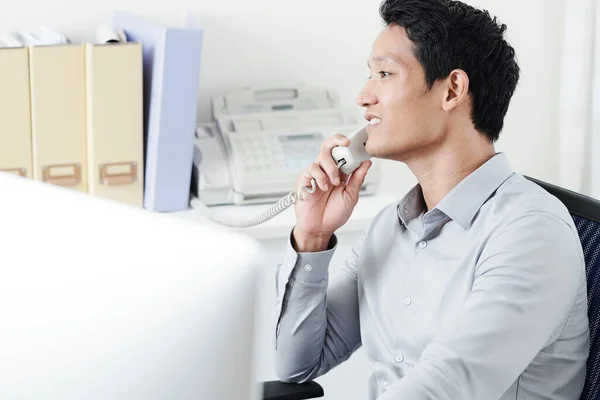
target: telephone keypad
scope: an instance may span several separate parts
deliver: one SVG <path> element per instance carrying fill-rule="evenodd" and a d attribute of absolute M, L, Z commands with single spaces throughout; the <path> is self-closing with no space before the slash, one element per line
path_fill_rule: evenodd
<path fill-rule="evenodd" d="M 230 135 L 230 142 L 235 159 L 237 172 L 242 175 L 265 176 L 273 172 L 292 173 L 296 174 L 300 172 L 316 159 L 322 139 L 320 134 L 287 135 L 283 134 L 236 134 Z"/>

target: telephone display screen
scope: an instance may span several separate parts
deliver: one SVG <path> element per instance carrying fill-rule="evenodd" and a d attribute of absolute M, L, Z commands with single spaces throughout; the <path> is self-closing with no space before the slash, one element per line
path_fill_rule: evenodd
<path fill-rule="evenodd" d="M 279 135 L 278 138 L 279 145 L 283 153 L 286 167 L 292 169 L 304 169 L 317 158 L 323 137 L 320 133 L 300 133 L 302 134 L 283 135 Z"/>

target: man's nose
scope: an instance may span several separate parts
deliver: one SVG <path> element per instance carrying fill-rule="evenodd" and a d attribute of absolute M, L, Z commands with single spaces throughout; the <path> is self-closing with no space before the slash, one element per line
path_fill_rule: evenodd
<path fill-rule="evenodd" d="M 356 100 L 357 104 L 362 107 L 368 107 L 373 105 L 377 103 L 377 98 L 368 81 L 362 90 L 359 94 Z"/>

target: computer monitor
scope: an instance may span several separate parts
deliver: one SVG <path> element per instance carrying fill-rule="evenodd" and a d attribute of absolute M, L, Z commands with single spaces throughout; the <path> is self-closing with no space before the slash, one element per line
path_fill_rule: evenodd
<path fill-rule="evenodd" d="M 259 398 L 260 390 L 252 378 L 256 284 L 263 256 L 262 247 L 250 237 L 210 225 L 205 226 L 168 215 L 151 213 L 142 209 L 25 178 L 0 173 L 0 399 L 121 400 L 247 400 Z"/>

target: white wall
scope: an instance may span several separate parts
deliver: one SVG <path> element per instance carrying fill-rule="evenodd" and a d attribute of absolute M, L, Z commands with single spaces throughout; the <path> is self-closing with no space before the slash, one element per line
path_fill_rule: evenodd
<path fill-rule="evenodd" d="M 338 90 L 345 106 L 361 112 L 354 102 L 368 74 L 366 62 L 374 38 L 382 27 L 377 8 L 380 0 L 364 0 L 353 2 L 342 0 L 227 0 L 107 0 L 90 3 L 77 0 L 58 0 L 50 2 L 37 0 L 35 6 L 31 2 L 12 3 L 0 13 L 0 27 L 5 31 L 22 28 L 31 28 L 43 24 L 63 31 L 75 39 L 93 40 L 96 26 L 109 22 L 112 9 L 136 12 L 161 22 L 173 24 L 183 23 L 187 11 L 191 11 L 206 31 L 201 75 L 199 120 L 210 120 L 209 99 L 215 94 L 243 85 L 273 83 L 304 82 L 330 86 Z M 551 181 L 557 181 L 558 136 L 557 104 L 562 28 L 561 15 L 565 0 L 471 0 L 472 5 L 488 9 L 509 25 L 508 36 L 516 49 L 522 70 L 522 78 L 508 115 L 498 149 L 507 152 L 515 170 Z M 382 191 L 401 197 L 415 182 L 407 167 L 392 162 L 384 162 Z"/>
<path fill-rule="evenodd" d="M 471 4 L 481 7 L 489 7 L 508 27 L 507 36 L 516 49 L 518 60 L 522 70 L 521 79 L 506 119 L 506 124 L 497 148 L 507 153 L 515 170 L 552 182 L 558 182 L 559 133 L 558 128 L 558 99 L 560 84 L 560 62 L 562 54 L 563 22 L 562 17 L 565 0 L 528 0 L 524 1 L 512 0 L 473 0 Z"/>

